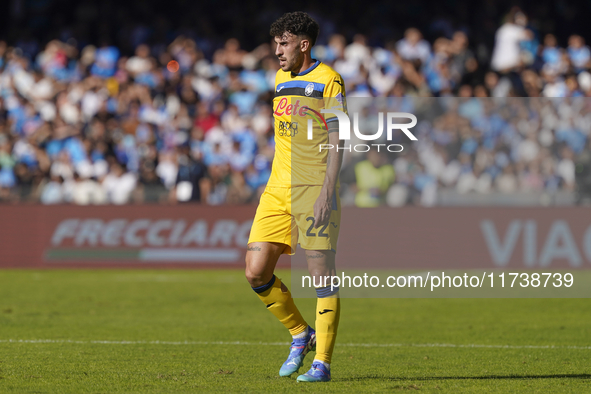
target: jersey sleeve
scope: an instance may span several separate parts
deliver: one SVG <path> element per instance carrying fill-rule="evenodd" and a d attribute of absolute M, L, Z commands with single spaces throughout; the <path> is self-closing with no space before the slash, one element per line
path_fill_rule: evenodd
<path fill-rule="evenodd" d="M 347 110 L 346 101 L 346 96 L 344 82 L 342 78 L 339 74 L 336 74 L 330 81 L 326 86 L 324 92 L 324 107 L 327 109 L 336 109 L 348 114 Z M 331 122 L 337 122 L 337 117 L 331 114 L 326 119 L 327 124 L 329 124 L 329 128 Z"/>

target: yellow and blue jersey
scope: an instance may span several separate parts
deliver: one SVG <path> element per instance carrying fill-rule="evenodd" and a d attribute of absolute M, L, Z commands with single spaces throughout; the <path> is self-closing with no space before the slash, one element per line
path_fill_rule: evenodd
<path fill-rule="evenodd" d="M 328 144 L 328 134 L 327 125 L 331 122 L 338 120 L 334 114 L 321 114 L 321 108 L 333 108 L 346 112 L 344 82 L 340 75 L 331 68 L 317 60 L 311 67 L 298 74 L 281 70 L 277 72 L 275 84 L 275 96 L 273 101 L 275 140 L 275 156 L 273 161 L 272 172 L 268 183 L 269 187 L 282 187 L 322 185 L 324 181 L 326 172 L 328 149 L 320 150 L 320 144 Z M 308 139 L 308 120 L 312 120 L 312 139 Z"/>

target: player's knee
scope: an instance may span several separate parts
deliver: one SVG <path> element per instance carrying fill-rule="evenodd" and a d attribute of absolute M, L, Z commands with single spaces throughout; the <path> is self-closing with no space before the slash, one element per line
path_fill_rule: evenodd
<path fill-rule="evenodd" d="M 310 268 L 309 271 L 310 276 L 317 279 L 322 279 L 326 276 L 330 276 L 331 275 L 331 271 L 328 267 L 320 266 L 322 267 L 318 267 Z"/>
<path fill-rule="evenodd" d="M 267 283 L 265 281 L 264 283 L 263 273 L 252 270 L 247 263 L 247 266 L 245 270 L 245 276 L 251 287 L 257 287 L 262 286 Z"/>
<path fill-rule="evenodd" d="M 268 283 L 272 280 L 275 263 L 272 260 L 273 257 L 259 251 L 255 252 L 248 251 L 245 258 L 246 265 L 245 276 L 248 281 L 251 285 L 251 287 L 257 287 L 262 286 Z"/>
<path fill-rule="evenodd" d="M 252 254 L 248 253 L 247 252 L 245 260 L 246 264 L 245 272 L 245 276 L 248 282 L 252 284 L 253 280 L 255 282 L 257 281 L 257 277 L 259 276 L 254 268 L 256 265 L 253 260 Z"/>

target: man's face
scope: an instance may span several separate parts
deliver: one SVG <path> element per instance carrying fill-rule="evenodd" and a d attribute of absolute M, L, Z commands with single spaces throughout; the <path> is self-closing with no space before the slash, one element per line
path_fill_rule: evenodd
<path fill-rule="evenodd" d="M 374 168 L 378 168 L 382 166 L 382 157 L 377 151 L 371 150 L 368 153 L 367 158 L 374 167 Z"/>
<path fill-rule="evenodd" d="M 304 56 L 302 38 L 287 32 L 280 36 L 275 36 L 276 48 L 275 53 L 279 60 L 281 69 L 285 71 L 299 72 L 299 68 L 302 66 Z"/>

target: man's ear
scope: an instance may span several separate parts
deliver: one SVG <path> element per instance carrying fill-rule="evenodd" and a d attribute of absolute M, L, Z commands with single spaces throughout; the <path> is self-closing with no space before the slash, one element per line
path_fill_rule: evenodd
<path fill-rule="evenodd" d="M 304 38 L 304 39 L 301 40 L 300 45 L 300 49 L 302 53 L 305 53 L 310 47 L 310 42 L 309 40 Z"/>

